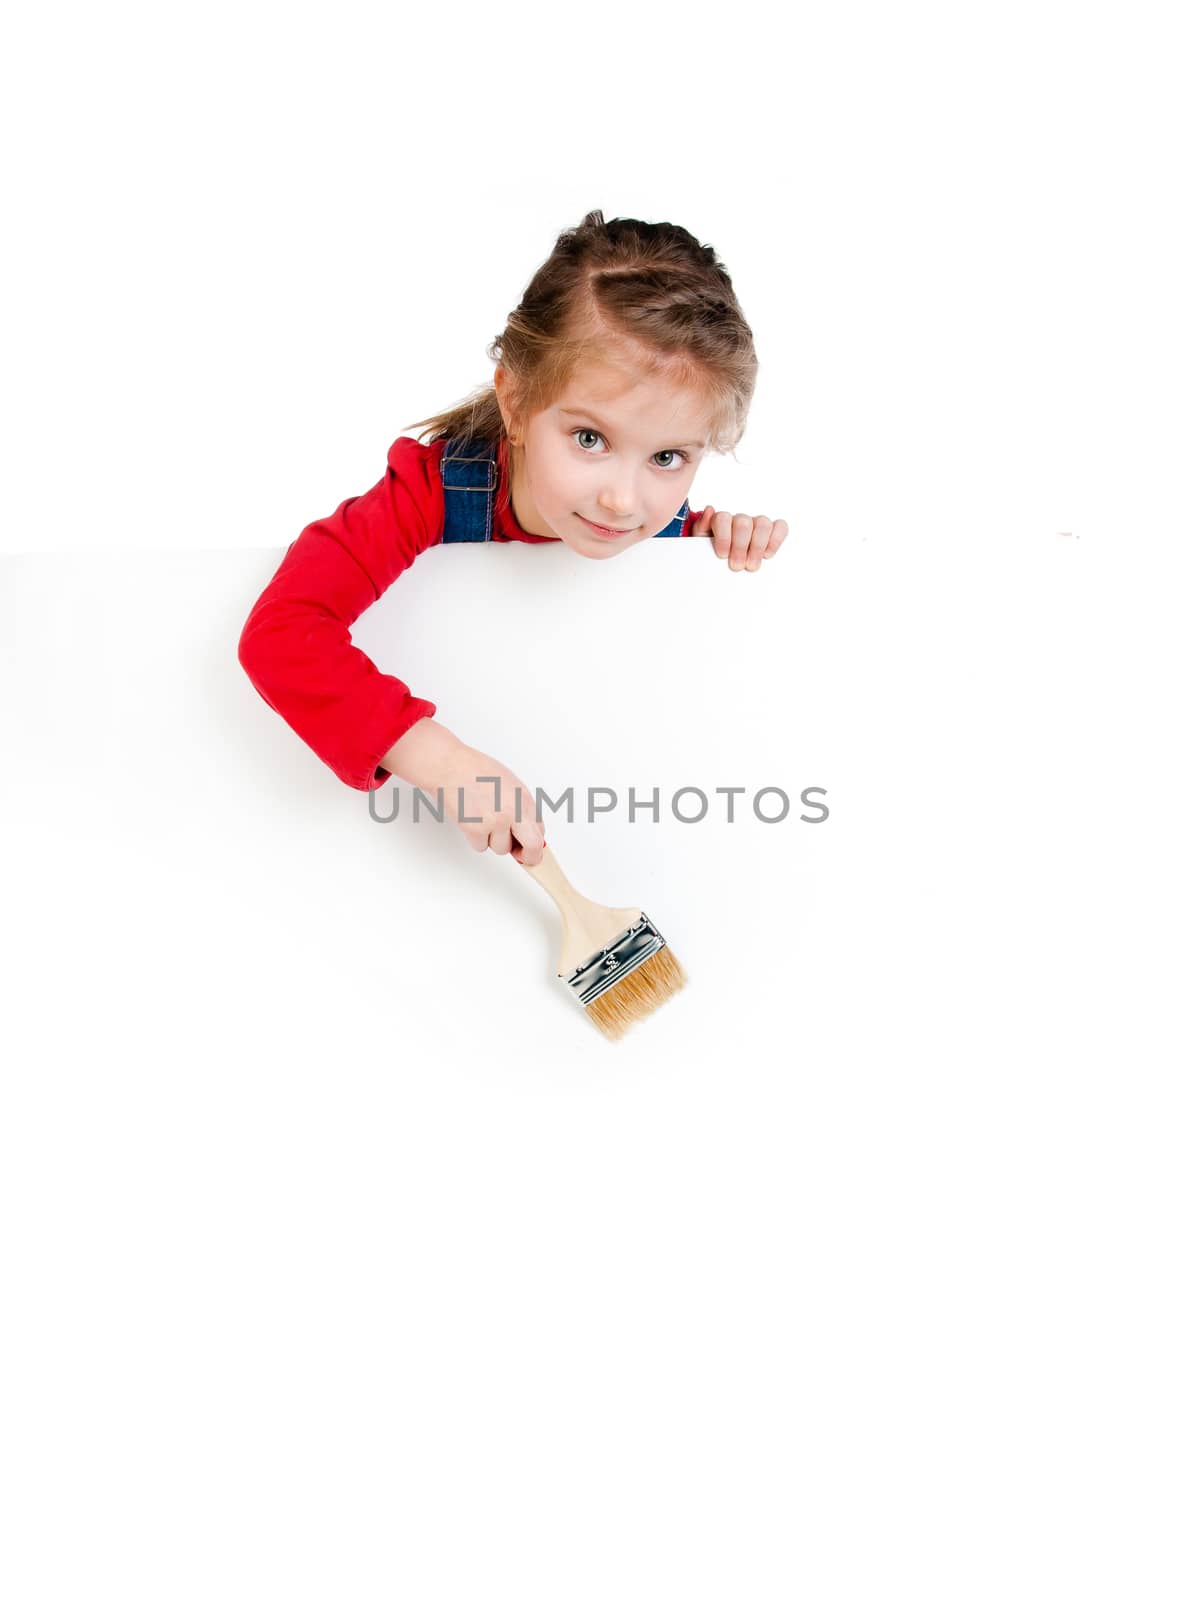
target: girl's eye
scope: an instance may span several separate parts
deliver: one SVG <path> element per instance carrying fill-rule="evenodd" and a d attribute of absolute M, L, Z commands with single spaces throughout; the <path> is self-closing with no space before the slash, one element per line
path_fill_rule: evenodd
<path fill-rule="evenodd" d="M 674 457 L 683 465 L 690 460 L 689 453 L 683 450 L 669 449 L 658 452 L 656 455 Z M 603 437 L 595 430 L 585 428 L 571 429 L 571 436 L 577 439 L 581 436 L 587 436 L 594 439 L 599 439 Z M 674 467 L 668 467 L 663 470 L 671 471 L 676 469 L 676 462 Z M 580 444 L 580 449 L 584 449 L 584 453 L 594 453 L 586 449 Z"/>

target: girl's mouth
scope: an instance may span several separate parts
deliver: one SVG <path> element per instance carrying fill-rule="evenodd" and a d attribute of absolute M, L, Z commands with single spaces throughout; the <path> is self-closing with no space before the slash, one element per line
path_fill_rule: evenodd
<path fill-rule="evenodd" d="M 630 529 L 612 529 L 591 521 L 580 514 L 576 514 L 593 533 L 601 538 L 612 539 L 623 537 L 636 530 Z"/>

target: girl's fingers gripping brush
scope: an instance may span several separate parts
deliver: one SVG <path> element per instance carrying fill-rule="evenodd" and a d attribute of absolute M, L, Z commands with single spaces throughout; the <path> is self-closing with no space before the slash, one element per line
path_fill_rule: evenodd
<path fill-rule="evenodd" d="M 566 878 L 549 846 L 536 867 L 518 862 L 555 901 L 563 920 L 559 977 L 564 980 L 605 1038 L 616 1039 L 679 992 L 687 982 L 687 975 L 656 925 L 638 908 L 609 908 L 581 896 Z"/>

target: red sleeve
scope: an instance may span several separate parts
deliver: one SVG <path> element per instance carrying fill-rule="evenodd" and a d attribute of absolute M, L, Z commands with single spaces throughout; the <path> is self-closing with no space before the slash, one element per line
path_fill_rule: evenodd
<path fill-rule="evenodd" d="M 691 509 L 683 523 L 681 532 L 681 536 L 691 536 L 691 530 L 696 524 L 702 513 L 701 510 L 697 512 Z"/>
<path fill-rule="evenodd" d="M 404 681 L 379 671 L 366 654 L 351 643 L 350 626 L 427 547 L 441 540 L 444 518 L 441 482 L 434 468 L 435 449 L 403 437 L 390 447 L 386 476 L 365 494 L 344 500 L 332 515 L 309 524 L 289 547 L 277 571 L 252 608 L 239 639 L 238 660 L 261 697 L 344 783 L 359 790 L 377 789 L 392 776 L 378 761 L 418 719 L 435 714 L 435 703 L 413 696 Z"/>

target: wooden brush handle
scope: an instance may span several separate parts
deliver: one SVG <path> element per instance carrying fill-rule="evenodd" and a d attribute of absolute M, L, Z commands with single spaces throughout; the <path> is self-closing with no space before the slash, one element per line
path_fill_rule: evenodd
<path fill-rule="evenodd" d="M 546 846 L 541 862 L 535 866 L 517 862 L 552 898 L 560 911 L 563 925 L 559 976 L 566 976 L 586 961 L 595 952 L 609 945 L 642 917 L 641 908 L 611 908 L 592 901 L 578 893 L 566 878 L 552 849 Z"/>

